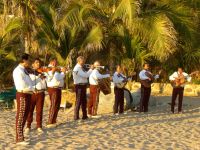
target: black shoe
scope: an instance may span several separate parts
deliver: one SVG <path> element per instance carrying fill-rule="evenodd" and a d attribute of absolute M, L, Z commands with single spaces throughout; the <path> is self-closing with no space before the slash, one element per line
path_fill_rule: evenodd
<path fill-rule="evenodd" d="M 74 118 L 75 121 L 81 119 L 79 118 Z"/>
<path fill-rule="evenodd" d="M 81 119 L 84 120 L 88 119 L 88 116 L 84 117 Z"/>

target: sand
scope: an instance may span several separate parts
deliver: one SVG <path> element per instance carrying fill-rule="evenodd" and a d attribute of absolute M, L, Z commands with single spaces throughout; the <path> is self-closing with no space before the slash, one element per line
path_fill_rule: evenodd
<path fill-rule="evenodd" d="M 86 149 L 93 150 L 101 149 L 103 150 L 107 149 L 116 150 L 128 149 L 135 150 L 200 150 L 200 97 L 184 97 L 184 102 L 183 106 L 184 110 L 184 114 L 170 114 L 170 107 L 167 103 L 170 101 L 170 97 L 164 96 L 157 96 L 156 101 L 158 102 L 156 106 L 150 108 L 149 113 L 145 113 L 145 114 L 128 111 L 127 114 L 116 116 L 112 114 L 112 105 L 113 101 L 109 98 L 100 102 L 98 114 L 102 114 L 102 117 L 97 119 L 89 119 L 85 121 L 73 121 L 73 110 L 60 111 L 58 118 L 58 126 L 53 129 L 46 129 L 45 127 L 48 116 L 48 109 L 46 106 L 44 113 L 44 119 L 43 123 L 44 127 L 44 134 L 38 134 L 35 128 L 35 120 L 32 126 L 33 128 L 30 134 L 26 135 L 26 139 L 30 141 L 30 145 L 26 146 L 17 146 L 15 143 L 15 110 L 0 110 L 0 150 L 11 150 L 15 149 L 24 150 L 28 149 L 33 150 L 37 149 L 47 150 L 64 150 L 77 149 L 82 150 Z"/>

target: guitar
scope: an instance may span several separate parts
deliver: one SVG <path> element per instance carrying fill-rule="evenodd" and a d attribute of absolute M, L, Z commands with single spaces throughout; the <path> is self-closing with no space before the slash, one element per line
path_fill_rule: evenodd
<path fill-rule="evenodd" d="M 192 76 L 192 75 L 200 73 L 198 72 L 200 71 L 195 71 L 191 73 L 187 76 L 182 75 L 184 74 L 178 74 L 178 71 L 177 74 L 178 76 L 179 77 L 175 78 L 175 80 L 173 80 L 170 82 L 173 88 L 181 87 L 182 86 L 186 83 L 187 83 L 187 78 Z"/>
<path fill-rule="evenodd" d="M 118 83 L 115 84 L 117 88 L 124 88 L 126 86 L 127 82 L 132 80 L 132 78 L 131 77 L 125 78 L 127 77 L 122 77 L 124 78 L 124 82 Z"/>
<path fill-rule="evenodd" d="M 146 71 L 145 74 L 147 77 L 151 79 L 151 80 L 148 79 L 144 80 L 140 80 L 140 81 L 143 86 L 148 88 L 152 86 L 150 85 L 155 81 L 153 80 L 158 79 L 161 72 L 160 70 L 159 73 L 160 74 L 154 75 L 150 72 Z"/>

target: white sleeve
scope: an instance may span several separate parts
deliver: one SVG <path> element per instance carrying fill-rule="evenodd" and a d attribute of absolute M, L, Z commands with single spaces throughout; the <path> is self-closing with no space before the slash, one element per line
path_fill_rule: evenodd
<path fill-rule="evenodd" d="M 187 78 L 185 79 L 189 82 L 191 82 L 192 77 L 188 75 L 188 74 L 184 72 L 183 75 Z"/>
<path fill-rule="evenodd" d="M 54 78 L 58 81 L 62 81 L 64 79 L 65 75 L 63 72 L 59 73 L 60 72 L 55 72 L 54 74 Z"/>
<path fill-rule="evenodd" d="M 25 82 L 26 78 L 24 73 L 20 71 L 21 72 L 14 71 L 13 74 L 14 81 L 15 83 L 16 89 L 20 90 L 29 91 L 33 91 L 34 90 L 33 85 L 29 85 Z"/>
<path fill-rule="evenodd" d="M 149 78 L 146 76 L 144 71 L 142 71 L 139 73 L 139 77 L 141 80 L 145 80 Z"/>
<path fill-rule="evenodd" d="M 176 72 L 174 72 L 170 77 L 169 75 L 169 80 L 174 81 L 175 80 Z"/>
<path fill-rule="evenodd" d="M 122 83 L 122 82 L 124 79 L 117 76 L 117 74 L 114 74 L 113 77 L 113 82 L 116 83 Z"/>
<path fill-rule="evenodd" d="M 96 80 L 97 79 L 107 78 L 110 77 L 110 74 L 107 74 L 103 75 L 98 72 L 100 71 L 96 71 L 95 76 Z"/>
<path fill-rule="evenodd" d="M 81 76 L 79 77 L 88 78 L 89 77 L 92 71 L 91 68 L 88 72 L 84 72 L 80 67 L 77 72 L 77 75 Z"/>

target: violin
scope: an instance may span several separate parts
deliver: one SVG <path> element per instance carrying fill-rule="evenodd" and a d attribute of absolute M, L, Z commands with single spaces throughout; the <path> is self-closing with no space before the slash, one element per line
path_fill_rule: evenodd
<path fill-rule="evenodd" d="M 37 71 L 41 73 L 46 72 L 52 71 L 61 73 L 62 72 L 66 72 L 67 74 L 67 71 L 70 71 L 70 68 L 68 67 L 56 66 L 58 67 L 48 67 L 44 66 L 40 68 L 37 70 Z M 65 71 L 63 71 L 63 68 L 65 68 Z"/>
<path fill-rule="evenodd" d="M 41 73 L 46 72 L 52 71 L 54 69 L 56 70 L 54 71 L 61 72 L 61 68 L 59 67 L 42 67 L 36 70 Z"/>
<path fill-rule="evenodd" d="M 42 73 L 44 72 L 40 72 L 42 71 L 38 69 L 36 70 L 32 68 L 26 68 L 26 70 L 28 74 L 32 74 L 36 76 L 40 76 L 41 79 L 43 79 L 47 77 Z"/>

